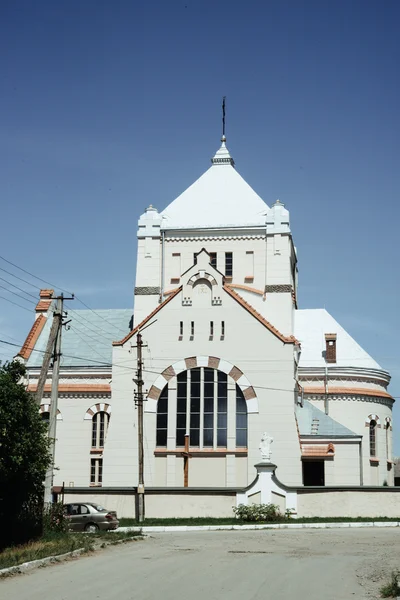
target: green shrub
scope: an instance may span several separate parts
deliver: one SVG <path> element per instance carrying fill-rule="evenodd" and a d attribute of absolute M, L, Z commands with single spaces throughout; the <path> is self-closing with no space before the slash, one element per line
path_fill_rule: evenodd
<path fill-rule="evenodd" d="M 380 592 L 382 597 L 387 598 L 391 598 L 389 597 L 396 598 L 400 593 L 400 588 L 398 582 L 399 573 L 394 571 L 393 571 L 391 575 L 391 581 L 386 585 L 381 588 Z"/>
<path fill-rule="evenodd" d="M 241 504 L 237 507 L 233 508 L 236 518 L 243 521 L 260 521 L 273 522 L 285 520 L 285 516 L 280 512 L 279 507 L 271 503 L 267 504 L 259 504 L 245 505 Z"/>
<path fill-rule="evenodd" d="M 68 520 L 64 513 L 63 503 L 55 503 L 50 505 L 45 509 L 43 517 L 43 533 L 45 536 L 54 533 L 66 533 L 68 530 Z"/>

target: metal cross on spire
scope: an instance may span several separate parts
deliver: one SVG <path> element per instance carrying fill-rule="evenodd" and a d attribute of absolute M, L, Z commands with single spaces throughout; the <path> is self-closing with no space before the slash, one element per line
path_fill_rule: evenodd
<path fill-rule="evenodd" d="M 226 98 L 224 95 L 222 103 L 222 137 L 224 140 L 225 136 L 225 104 Z"/>

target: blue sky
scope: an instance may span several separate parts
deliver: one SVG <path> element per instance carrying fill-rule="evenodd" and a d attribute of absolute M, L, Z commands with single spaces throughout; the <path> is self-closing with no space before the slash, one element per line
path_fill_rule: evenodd
<path fill-rule="evenodd" d="M 280 197 L 290 211 L 292 228 L 299 255 L 301 307 L 325 307 L 393 376 L 391 394 L 400 397 L 398 236 L 400 171 L 399 166 L 399 32 L 400 4 L 395 1 L 256 0 L 222 2 L 179 0 L 145 2 L 88 0 L 3 0 L 0 4 L 0 142 L 1 254 L 24 268 L 75 293 L 93 308 L 129 307 L 132 303 L 135 266 L 137 219 L 150 202 L 162 209 L 209 167 L 209 160 L 219 146 L 221 96 L 227 95 L 227 139 L 238 170 L 268 204 Z M 23 341 L 32 321 L 32 314 L 0 299 L 0 333 Z M 3 293 L 29 309 L 34 306 Z M 400 426 L 400 412 L 395 408 L 397 432 Z"/>

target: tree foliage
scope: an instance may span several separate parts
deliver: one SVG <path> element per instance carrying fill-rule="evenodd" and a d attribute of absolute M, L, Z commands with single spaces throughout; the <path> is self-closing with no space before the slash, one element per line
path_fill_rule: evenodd
<path fill-rule="evenodd" d="M 43 484 L 47 467 L 50 463 L 46 425 L 41 418 L 34 398 L 20 382 L 25 372 L 25 367 L 20 363 L 16 361 L 0 366 L 0 518 L 3 533 L 0 537 L 0 544 L 4 547 L 13 543 L 20 543 L 41 534 L 43 501 Z"/>

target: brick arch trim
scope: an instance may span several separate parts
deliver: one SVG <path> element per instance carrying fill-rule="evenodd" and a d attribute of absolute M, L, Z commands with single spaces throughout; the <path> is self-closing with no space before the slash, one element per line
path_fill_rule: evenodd
<path fill-rule="evenodd" d="M 162 391 L 167 383 L 174 377 L 184 371 L 199 367 L 207 367 L 221 371 L 230 376 L 239 386 L 242 391 L 247 404 L 247 409 L 248 413 L 258 413 L 258 399 L 254 389 L 245 375 L 239 368 L 226 360 L 210 356 L 194 356 L 176 362 L 165 369 L 157 378 L 148 393 L 145 412 L 156 412 L 157 408 L 157 402 Z"/>
<path fill-rule="evenodd" d="M 98 403 L 93 405 L 86 411 L 85 415 L 84 420 L 87 420 L 92 419 L 95 414 L 99 412 L 105 412 L 109 415 L 111 415 L 111 408 L 109 404 L 105 403 Z"/>
<path fill-rule="evenodd" d="M 377 427 L 381 427 L 381 423 L 378 415 L 374 414 L 369 414 L 365 422 L 365 426 L 369 427 L 370 426 L 370 422 L 374 420 L 376 422 L 377 426 Z"/>
<path fill-rule="evenodd" d="M 215 278 L 210 274 L 204 271 L 200 271 L 200 272 L 192 276 L 188 281 L 187 285 L 192 286 L 200 279 L 206 279 L 212 285 L 217 285 L 217 282 Z"/>
<path fill-rule="evenodd" d="M 39 410 L 40 414 L 48 412 L 50 412 L 50 404 L 41 404 L 39 408 Z M 59 409 L 57 409 L 57 414 L 56 419 L 59 420 L 63 420 L 63 418 L 61 413 Z"/>

